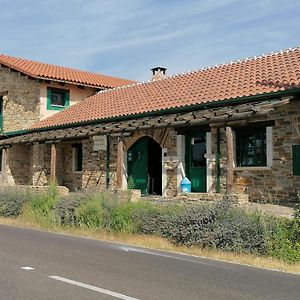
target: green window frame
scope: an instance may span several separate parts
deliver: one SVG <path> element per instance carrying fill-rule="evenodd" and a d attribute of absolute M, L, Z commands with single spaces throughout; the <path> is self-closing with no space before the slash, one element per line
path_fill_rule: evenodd
<path fill-rule="evenodd" d="M 73 144 L 72 146 L 73 164 L 73 171 L 76 172 L 81 172 L 83 169 L 83 157 L 82 144 L 80 143 L 76 144 Z"/>
<path fill-rule="evenodd" d="M 236 130 L 236 157 L 237 167 L 248 167 L 263 166 L 267 166 L 267 146 L 266 127 L 260 128 L 245 128 L 247 127 Z"/>
<path fill-rule="evenodd" d="M 292 145 L 292 151 L 293 167 L 293 175 L 298 176 L 300 176 L 300 145 Z"/>
<path fill-rule="evenodd" d="M 65 89 L 61 89 L 49 87 L 47 89 L 47 110 L 62 110 L 70 106 L 70 91 Z"/>

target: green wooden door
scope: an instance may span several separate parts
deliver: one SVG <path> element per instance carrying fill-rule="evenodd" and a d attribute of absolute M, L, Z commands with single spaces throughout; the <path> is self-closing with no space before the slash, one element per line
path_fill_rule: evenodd
<path fill-rule="evenodd" d="M 206 192 L 206 176 L 207 178 L 206 169 L 206 160 L 205 156 L 206 152 L 206 133 L 198 133 L 192 132 L 186 135 L 186 170 L 188 179 L 191 181 L 191 188 L 192 192 Z"/>
<path fill-rule="evenodd" d="M 147 138 L 141 138 L 128 150 L 127 157 L 128 178 L 132 178 L 133 182 L 134 188 L 141 190 L 142 194 L 148 194 L 148 142 Z"/>

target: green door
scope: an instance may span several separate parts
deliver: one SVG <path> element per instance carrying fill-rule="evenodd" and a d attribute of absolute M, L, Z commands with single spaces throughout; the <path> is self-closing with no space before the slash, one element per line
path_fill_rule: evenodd
<path fill-rule="evenodd" d="M 205 158 L 206 151 L 206 133 L 201 133 L 191 132 L 186 135 L 186 171 L 188 179 L 191 181 L 191 188 L 192 192 L 206 192 L 206 156 Z"/>
<path fill-rule="evenodd" d="M 134 188 L 141 190 L 142 194 L 148 194 L 148 138 L 140 138 L 128 151 L 127 156 L 128 178 L 132 178 L 133 182 Z"/>

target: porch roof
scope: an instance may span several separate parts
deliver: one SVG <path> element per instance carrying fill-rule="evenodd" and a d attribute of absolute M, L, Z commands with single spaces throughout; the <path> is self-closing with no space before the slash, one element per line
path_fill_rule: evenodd
<path fill-rule="evenodd" d="M 266 115 L 283 105 L 289 104 L 290 98 L 276 99 L 230 106 L 183 113 L 176 113 L 167 115 L 163 115 L 155 117 L 145 117 L 138 119 L 132 119 L 121 122 L 108 122 L 68 128 L 62 129 L 56 129 L 38 132 L 33 132 L 10 138 L 0 140 L 0 147 L 3 148 L 13 144 L 27 143 L 44 142 L 48 141 L 52 142 L 64 140 L 84 139 L 90 136 L 99 135 L 116 135 L 118 136 L 127 135 L 136 130 L 153 129 L 158 128 L 191 126 L 198 125 L 208 125 L 212 127 L 216 127 L 242 125 L 246 124 L 250 119 L 265 120 Z"/>

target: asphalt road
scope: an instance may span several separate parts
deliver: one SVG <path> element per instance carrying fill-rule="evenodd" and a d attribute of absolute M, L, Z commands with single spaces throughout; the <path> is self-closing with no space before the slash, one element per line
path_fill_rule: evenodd
<path fill-rule="evenodd" d="M 28 229 L 0 225 L 0 299 L 6 300 L 49 299 L 121 299 L 129 300 L 140 299 L 223 299 L 300 299 L 300 276 L 206 259 L 135 247 L 117 243 L 104 242 L 88 239 Z"/>

